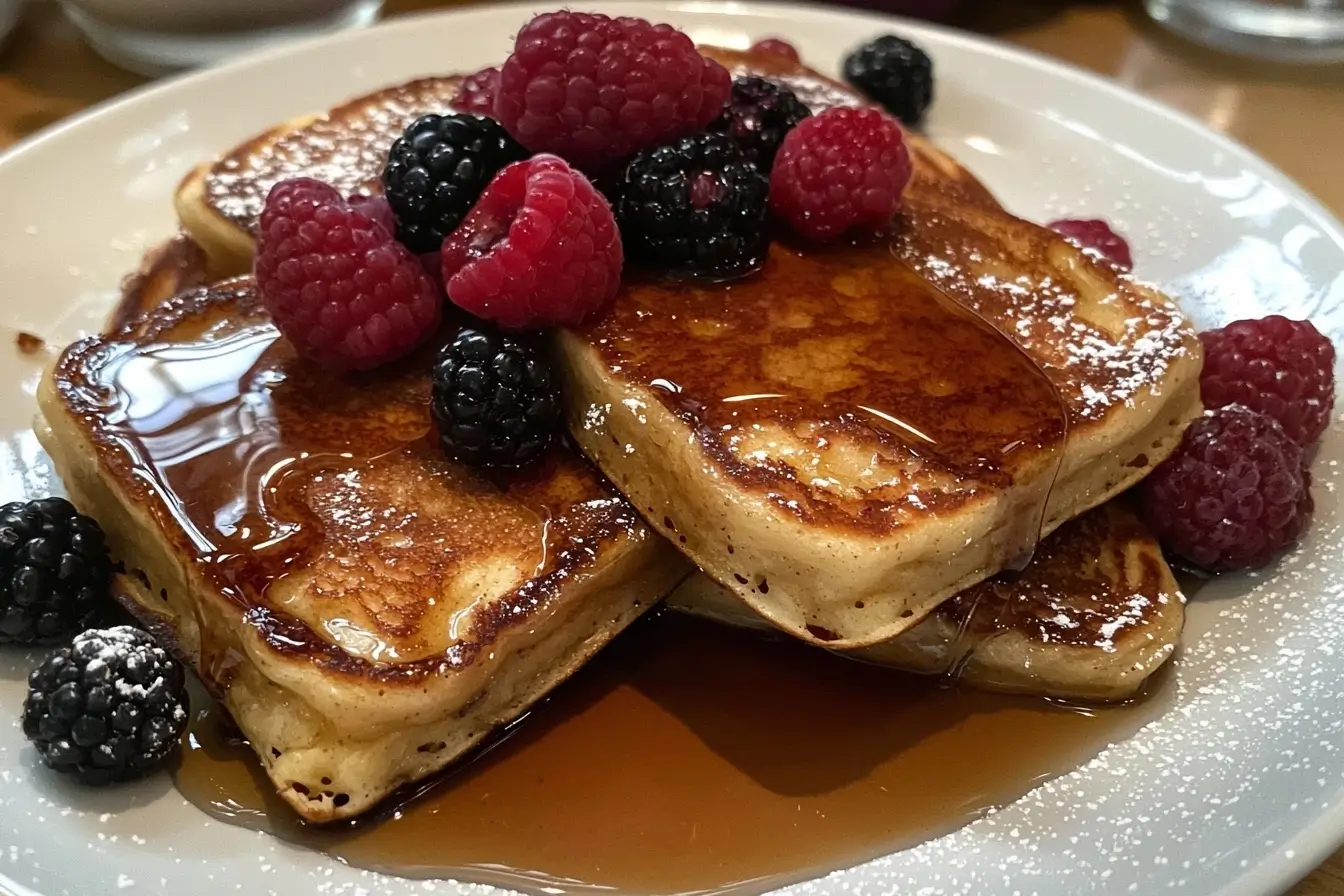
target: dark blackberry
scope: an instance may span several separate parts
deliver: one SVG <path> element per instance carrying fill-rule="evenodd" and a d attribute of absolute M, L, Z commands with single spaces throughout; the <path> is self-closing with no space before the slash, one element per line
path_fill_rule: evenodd
<path fill-rule="evenodd" d="M 75 637 L 70 645 L 52 652 L 30 675 L 22 722 L 24 733 L 33 743 L 43 763 L 58 772 L 72 775 L 86 784 L 101 785 L 139 778 L 157 766 L 175 750 L 187 725 L 189 704 L 183 668 L 144 632 L 128 625 L 86 632 Z"/>
<path fill-rule="evenodd" d="M 112 569 L 102 529 L 96 521 L 77 512 L 73 505 L 63 498 L 49 498 L 27 502 L 11 502 L 0 507 L 0 644 L 48 644 L 88 627 L 104 604 L 108 594 Z"/>
<path fill-rule="evenodd" d="M 477 467 L 518 467 L 534 459 L 547 447 L 559 426 L 559 395 L 549 365 L 537 350 L 510 337 L 466 328 L 439 352 L 432 373 L 432 411 L 443 447 L 450 456 Z"/>
<path fill-rule="evenodd" d="M 786 134 L 812 112 L 787 88 L 763 78 L 748 76 L 735 79 L 728 105 L 716 120 L 709 125 L 709 130 L 724 133 L 731 137 L 746 158 L 757 165 L 761 171 L 768 173 L 772 167 L 776 153 Z"/>
<path fill-rule="evenodd" d="M 859 47 L 846 58 L 843 71 L 845 79 L 909 126 L 919 125 L 933 100 L 933 65 L 929 56 L 914 43 L 894 35 L 883 35 Z"/>
<path fill-rule="evenodd" d="M 384 189 L 397 221 L 397 238 L 415 253 L 438 252 L 444 238 L 455 229 L 497 172 L 506 165 L 530 156 L 494 119 L 472 114 L 430 115 L 415 120 L 392 145 L 381 177 Z"/>
<path fill-rule="evenodd" d="M 768 184 L 766 176 L 742 154 L 731 137 L 720 133 L 702 133 L 641 153 L 628 162 L 615 192 L 613 205 L 627 259 L 638 265 L 679 274 L 719 279 L 747 274 L 764 263 L 769 243 L 766 227 Z"/>

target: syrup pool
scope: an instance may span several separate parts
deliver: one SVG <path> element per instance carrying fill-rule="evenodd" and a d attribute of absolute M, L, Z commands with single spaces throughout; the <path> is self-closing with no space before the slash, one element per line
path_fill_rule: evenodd
<path fill-rule="evenodd" d="M 762 637 L 667 613 L 646 617 L 492 746 L 422 791 L 390 801 L 377 817 L 325 827 L 305 826 L 274 796 L 248 746 L 233 738 L 213 707 L 198 714 L 175 777 L 180 790 L 195 806 L 224 821 L 265 831 L 355 866 L 408 877 L 468 880 L 551 894 L 609 889 L 642 894 L 761 892 L 910 846 L 954 829 L 1086 762 L 1111 742 L 1128 737 L 1159 713 L 1165 689 L 1122 706 L 1085 708 L 985 693 L 854 662 L 780 638 Z"/>

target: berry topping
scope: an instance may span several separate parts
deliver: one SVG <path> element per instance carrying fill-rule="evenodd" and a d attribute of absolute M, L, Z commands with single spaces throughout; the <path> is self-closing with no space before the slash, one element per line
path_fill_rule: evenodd
<path fill-rule="evenodd" d="M 1084 250 L 1089 250 L 1108 260 L 1125 272 L 1132 271 L 1133 263 L 1131 250 L 1125 239 L 1112 229 L 1107 221 L 1100 219 L 1059 219 L 1048 224 L 1049 228 Z"/>
<path fill-rule="evenodd" d="M 617 219 L 630 260 L 642 266 L 688 276 L 726 278 L 748 273 L 763 264 L 770 244 L 766 227 L 768 184 L 764 175 L 746 159 L 732 139 L 724 134 L 704 133 L 641 153 L 627 164 L 614 194 Z"/>
<path fill-rule="evenodd" d="M 441 254 L 443 278 L 449 298 L 468 312 L 514 330 L 576 324 L 611 299 L 619 288 L 623 260 L 622 243 L 609 204 L 585 177 L 556 156 L 540 155 L 504 168 L 491 182 L 461 226 L 444 242 Z"/>
<path fill-rule="evenodd" d="M 668 25 L 653 25 L 641 19 L 559 11 L 537 16 L 518 33 L 513 52 L 502 68 L 494 114 L 523 145 L 535 152 L 557 153 L 581 169 L 597 171 L 640 150 L 702 129 L 722 111 L 732 86 L 729 74 L 719 63 L 701 56 L 689 37 Z"/>
<path fill-rule="evenodd" d="M 395 215 L 386 197 L 381 194 L 370 195 L 364 194 L 354 194 L 348 198 L 348 202 L 351 207 L 381 226 L 390 234 L 395 233 L 396 229 L 396 222 Z"/>
<path fill-rule="evenodd" d="M 91 624 L 107 598 L 112 568 L 102 530 L 96 521 L 77 512 L 73 505 L 60 497 L 26 502 L 11 502 L 0 509 L 0 644 L 46 644 L 68 637 Z"/>
<path fill-rule="evenodd" d="M 1334 376 L 1335 348 L 1309 321 L 1295 321 L 1276 315 L 1257 320 L 1243 320 L 1201 334 L 1204 350 L 1204 364 L 1201 379 L 1201 396 L 1205 407 L 1216 408 L 1237 403 L 1275 418 L 1295 442 L 1307 448 L 1321 436 L 1328 424 L 1334 403 Z"/>
<path fill-rule="evenodd" d="M 23 729 L 45 766 L 91 785 L 102 785 L 139 778 L 156 767 L 174 751 L 187 725 L 189 702 L 183 668 L 144 632 L 126 625 L 108 629 L 87 631 L 75 637 L 70 646 L 54 651 L 30 674 L 22 721 Z"/>
<path fill-rule="evenodd" d="M 800 62 L 800 55 L 797 49 L 789 42 L 781 38 L 772 37 L 759 40 L 751 45 L 748 52 L 752 54 L 762 54 L 779 56 L 794 62 Z"/>
<path fill-rule="evenodd" d="M 829 241 L 852 229 L 884 229 L 900 208 L 903 193 L 912 175 L 912 164 L 903 133 L 896 120 L 876 109 L 832 108 L 803 121 L 785 137 L 770 177 L 770 207 L 802 236 L 813 241 Z"/>
<path fill-rule="evenodd" d="M 741 77 L 734 80 L 729 104 L 718 118 L 709 125 L 709 130 L 725 133 L 731 137 L 749 161 L 755 163 L 764 172 L 768 173 L 773 164 L 776 153 L 786 134 L 811 113 L 791 91 L 770 81 L 756 77 Z"/>
<path fill-rule="evenodd" d="M 464 77 L 450 104 L 455 111 L 464 112 L 493 117 L 495 98 L 498 90 L 500 71 L 499 66 L 493 66 Z"/>
<path fill-rule="evenodd" d="M 258 288 L 275 324 L 302 357 L 336 369 L 368 369 L 405 354 L 438 327 L 443 299 L 417 259 L 374 218 L 347 203 L 333 187 L 307 177 L 278 182 L 269 194 L 260 219 L 255 270 Z"/>
<path fill-rule="evenodd" d="M 932 102 L 933 88 L 933 66 L 930 57 L 914 43 L 894 35 L 883 35 L 859 47 L 845 59 L 843 71 L 846 80 L 889 111 L 907 125 L 918 126 Z"/>
<path fill-rule="evenodd" d="M 513 338 L 466 328 L 439 352 L 432 374 L 432 411 L 443 447 L 450 456 L 474 466 L 517 467 L 535 458 L 546 448 L 559 425 L 559 400 L 551 370 L 543 356 L 530 346 Z"/>
<path fill-rule="evenodd" d="M 425 115 L 413 122 L 393 144 L 381 177 L 385 193 L 397 219 L 397 238 L 414 252 L 437 252 L 446 236 L 458 226 L 496 173 L 505 166 L 529 155 L 495 120 L 478 115 L 456 114 L 447 116 Z"/>
<path fill-rule="evenodd" d="M 1210 412 L 1189 427 L 1177 452 L 1154 470 L 1139 488 L 1143 516 L 1168 551 L 1194 566 L 1212 572 L 1250 569 L 1262 566 L 1301 535 L 1313 506 L 1302 450 L 1273 418 L 1243 407 L 1232 405 Z"/>

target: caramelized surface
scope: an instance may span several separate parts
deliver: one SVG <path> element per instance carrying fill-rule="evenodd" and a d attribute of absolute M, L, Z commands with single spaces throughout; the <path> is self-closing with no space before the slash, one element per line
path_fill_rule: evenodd
<path fill-rule="evenodd" d="M 415 877 L 443 877 L 490 882 L 535 892 L 591 892 L 601 887 L 634 894 L 762 892 L 893 851 L 949 831 L 1088 760 L 1107 744 L 1128 736 L 1162 709 L 1162 691 L 1130 705 L 1086 710 L 981 693 L 838 658 L 784 639 L 761 637 L 675 616 L 647 618 L 618 639 L 499 745 L 409 804 L 388 806 L 379 818 L 323 829 L 297 825 L 267 797 L 252 771 L 250 750 L 229 744 L 216 719 L 197 720 L 175 782 L 187 799 L 219 818 L 263 829 L 359 866 Z"/>
<path fill-rule="evenodd" d="M 1116 501 L 1067 522 L 1039 545 L 1032 561 L 1022 572 L 1001 575 L 964 591 L 939 606 L 933 614 L 950 620 L 963 633 L 982 637 L 1013 631 L 1036 643 L 1112 651 L 1133 632 L 1141 631 L 1163 612 L 1165 603 L 1182 600 L 1154 537 L 1121 501 Z"/>
<path fill-rule="evenodd" d="M 249 233 L 255 233 L 258 218 L 270 188 L 280 180 L 297 175 L 321 179 L 346 194 L 375 189 L 389 146 L 416 117 L 431 112 L 447 112 L 461 76 L 423 78 L 352 100 L 314 119 L 298 130 L 276 136 L 268 132 L 238 146 L 212 165 L 206 178 L 206 199 L 221 216 Z"/>
<path fill-rule="evenodd" d="M 1025 464 L 1057 453 L 1064 441 L 1065 419 L 1057 394 L 1032 361 L 1002 335 L 937 292 L 910 269 L 892 260 L 885 240 L 802 252 L 777 244 L 762 272 L 742 280 L 704 286 L 636 281 L 624 287 L 608 310 L 576 331 L 622 379 L 647 386 L 694 431 L 704 450 L 741 485 L 766 491 L 772 501 L 808 522 L 837 523 L 882 534 L 910 518 L 952 509 L 975 496 L 977 488 L 1008 489 Z"/>
<path fill-rule="evenodd" d="M 445 459 L 430 434 L 428 366 L 433 344 L 404 362 L 369 374 L 338 376 L 299 362 L 266 318 L 249 280 L 242 279 L 181 296 L 139 329 L 77 344 L 63 356 L 54 376 L 67 406 L 80 418 L 118 483 L 159 518 L 164 535 L 264 634 L 275 651 L 313 654 L 332 668 L 375 676 L 424 674 L 469 663 L 501 624 L 518 624 L 604 541 L 640 526 L 632 512 L 591 468 L 560 447 L 526 471 L 486 478 Z"/>

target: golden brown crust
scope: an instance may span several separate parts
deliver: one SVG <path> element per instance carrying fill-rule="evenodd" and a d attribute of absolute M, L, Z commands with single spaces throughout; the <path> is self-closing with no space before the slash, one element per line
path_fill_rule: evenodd
<path fill-rule="evenodd" d="M 1115 501 L 1072 520 L 1041 543 L 1031 563 L 1021 573 L 1001 575 L 964 591 L 938 607 L 933 613 L 964 633 L 984 637 L 1003 632 L 1013 632 L 1040 644 L 1112 650 L 1132 633 L 1149 625 L 1167 600 L 1181 600 L 1154 538 L 1122 501 Z"/>
<path fill-rule="evenodd" d="M 985 490 L 1005 491 L 1048 467 L 1062 447 L 1067 427 L 1057 394 L 1035 364 L 994 329 L 932 288 L 906 266 L 892 262 L 887 238 L 855 244 L 799 251 L 776 243 L 763 271 L 726 286 L 628 280 L 607 311 L 572 331 L 596 356 L 595 363 L 648 390 L 691 431 L 720 476 L 803 523 L 883 537 L 916 516 L 951 512 L 982 499 Z M 834 446 L 862 446 L 862 469 L 850 470 L 835 462 Z M 920 496 L 917 511 L 909 499 L 916 490 Z"/>
<path fill-rule="evenodd" d="M 461 76 L 426 77 L 349 101 L 312 120 L 300 130 L 278 133 L 271 131 L 243 143 L 212 164 L 205 173 L 205 199 L 220 217 L 249 234 L 253 234 L 268 191 L 277 181 L 294 176 L 316 177 L 346 194 L 374 191 L 391 142 L 419 115 L 447 111 Z"/>
<path fill-rule="evenodd" d="M 194 238 L 185 231 L 180 231 L 167 240 L 150 248 L 143 257 L 137 270 L 123 279 L 119 295 L 105 327 L 105 332 L 116 332 L 124 329 L 135 319 L 179 294 L 204 285 L 209 281 L 206 255 Z"/>
<path fill-rule="evenodd" d="M 284 341 L 277 341 L 250 279 L 241 278 L 178 295 L 146 317 L 131 319 L 109 337 L 88 337 L 67 349 L 51 374 L 67 410 L 79 420 L 107 475 L 130 500 L 150 510 L 179 555 L 194 560 L 222 597 L 234 602 L 272 651 L 306 659 L 329 672 L 408 685 L 424 677 L 469 666 L 508 627 L 527 624 L 535 611 L 616 541 L 648 537 L 637 516 L 593 469 L 560 445 L 527 470 L 480 477 L 446 461 L 428 434 L 428 348 L 408 362 L 358 377 L 338 377 L 296 363 Z M 162 400 L 152 379 L 131 380 L 131 366 L 166 348 L 179 353 L 240 336 L 270 341 L 243 369 L 240 393 L 208 406 L 210 427 L 246 420 L 227 450 L 217 444 L 193 456 L 181 452 L 204 434 L 157 408 L 138 426 L 134 402 Z M 524 583 L 470 616 L 470 626 L 452 635 L 434 599 L 465 565 L 498 554 L 536 567 Z M 346 650 L 323 625 L 338 616 L 377 638 L 386 649 L 375 659 Z M 271 580 L 289 575 L 287 565 L 298 558 L 319 566 L 323 572 L 282 606 L 271 597 Z M 299 474 L 259 480 L 253 474 L 256 467 L 295 466 Z M 219 514 L 235 511 L 239 501 L 247 508 L 234 523 L 220 524 Z M 300 469 L 303 459 L 326 456 L 333 463 Z M 273 497 L 257 501 L 247 495 L 267 489 Z"/>

